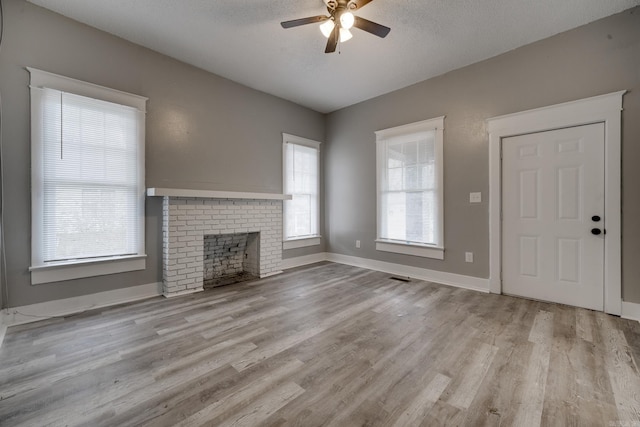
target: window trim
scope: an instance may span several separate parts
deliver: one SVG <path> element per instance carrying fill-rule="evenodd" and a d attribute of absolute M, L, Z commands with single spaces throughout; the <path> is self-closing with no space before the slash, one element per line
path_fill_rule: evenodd
<path fill-rule="evenodd" d="M 444 254 L 444 173 L 443 145 L 444 141 L 444 120 L 446 115 L 434 118 L 376 131 L 376 193 L 377 211 L 376 250 L 443 260 Z M 437 166 L 437 195 L 438 211 L 437 244 L 433 245 L 399 241 L 381 237 L 382 217 L 382 202 L 381 198 L 383 174 L 385 169 L 383 147 L 389 139 L 403 138 L 409 135 L 431 131 L 435 131 L 435 158 Z"/>
<path fill-rule="evenodd" d="M 282 149 L 282 165 L 283 187 L 283 194 L 286 186 L 287 173 L 286 166 L 286 147 L 287 143 L 291 143 L 308 147 L 313 148 L 317 150 L 317 169 L 318 173 L 317 186 L 317 196 L 318 200 L 317 207 L 317 221 L 316 228 L 319 232 L 314 235 L 286 238 L 286 218 L 285 205 L 287 201 L 283 201 L 283 225 L 282 229 L 283 243 L 283 250 L 321 245 L 320 222 L 321 203 L 320 196 L 320 184 L 321 176 L 320 161 L 321 153 L 320 148 L 321 142 L 286 133 L 282 133 L 283 140 Z"/>
<path fill-rule="evenodd" d="M 43 213 L 36 207 L 41 205 L 42 195 L 41 187 L 42 179 L 42 169 L 37 166 L 41 163 L 42 151 L 40 140 L 42 132 L 38 122 L 40 114 L 36 105 L 32 101 L 30 114 L 31 120 L 31 209 L 31 264 L 30 268 L 32 285 L 132 271 L 142 270 L 146 269 L 145 236 L 145 165 L 144 161 L 145 145 L 145 126 L 141 127 L 139 136 L 138 183 L 138 192 L 140 199 L 138 219 L 139 246 L 137 254 L 131 255 L 102 257 L 97 259 L 44 263 L 41 258 L 41 251 L 39 245 L 42 240 L 41 230 L 37 224 L 41 223 Z M 146 103 L 148 98 L 55 74 L 26 66 L 30 74 L 30 88 L 48 88 L 131 107 L 139 110 L 141 114 L 146 115 Z"/>

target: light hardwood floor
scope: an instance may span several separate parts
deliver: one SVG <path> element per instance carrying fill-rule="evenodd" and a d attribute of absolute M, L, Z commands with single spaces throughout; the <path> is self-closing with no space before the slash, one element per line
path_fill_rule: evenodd
<path fill-rule="evenodd" d="M 338 264 L 324 263 L 288 271 L 272 278 L 218 288 L 198 294 L 170 299 L 158 298 L 69 317 L 9 328 L 0 353 L 0 425 L 173 426 L 226 425 L 371 426 L 457 425 L 552 426 L 640 426 L 640 324 L 592 311 L 498 295 L 489 295 L 416 280 L 407 283 L 391 279 L 388 274 Z"/>

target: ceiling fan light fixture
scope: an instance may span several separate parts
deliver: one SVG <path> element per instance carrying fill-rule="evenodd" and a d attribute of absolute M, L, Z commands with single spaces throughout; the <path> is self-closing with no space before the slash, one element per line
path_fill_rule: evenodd
<path fill-rule="evenodd" d="M 325 38 L 328 38 L 333 30 L 335 26 L 335 24 L 332 19 L 329 19 L 320 25 L 320 29 Z"/>
<path fill-rule="evenodd" d="M 340 28 L 340 41 L 341 43 L 345 42 L 349 40 L 354 36 L 352 34 L 348 29 L 344 28 Z"/>
<path fill-rule="evenodd" d="M 285 21 L 279 23 L 283 28 L 287 29 L 309 24 L 319 24 L 320 31 L 327 39 L 325 53 L 332 53 L 336 51 L 338 44 L 350 40 L 353 36 L 349 30 L 354 27 L 379 37 L 382 38 L 386 37 L 390 31 L 390 28 L 384 26 L 353 14 L 352 11 L 358 10 L 369 3 L 373 0 L 323 0 L 329 15 L 318 15 Z"/>
<path fill-rule="evenodd" d="M 350 12 L 345 12 L 341 14 L 340 19 L 341 28 L 348 30 L 353 27 L 355 19 L 353 14 Z"/>

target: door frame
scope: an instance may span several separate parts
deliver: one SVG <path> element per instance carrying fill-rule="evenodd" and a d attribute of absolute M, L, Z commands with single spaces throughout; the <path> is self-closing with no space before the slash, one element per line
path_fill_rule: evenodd
<path fill-rule="evenodd" d="M 489 136 L 489 168 L 490 268 L 489 289 L 490 293 L 502 293 L 502 221 L 501 216 L 502 204 L 501 195 L 502 173 L 501 151 L 503 138 L 596 123 L 605 123 L 605 220 L 603 225 L 607 231 L 604 246 L 604 312 L 621 316 L 622 306 L 621 279 L 621 122 L 623 90 L 607 94 L 486 119 Z"/>

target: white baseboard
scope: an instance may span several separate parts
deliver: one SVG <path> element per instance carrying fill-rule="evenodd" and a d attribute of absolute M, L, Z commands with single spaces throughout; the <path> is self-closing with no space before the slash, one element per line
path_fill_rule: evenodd
<path fill-rule="evenodd" d="M 204 291 L 204 287 L 200 287 L 198 288 L 188 289 L 176 292 L 166 293 L 162 293 L 162 295 L 166 298 L 171 298 L 175 297 L 188 295 Z"/>
<path fill-rule="evenodd" d="M 432 270 L 375 260 L 344 255 L 338 254 L 328 253 L 328 261 L 335 262 L 365 268 L 401 276 L 458 287 L 488 293 L 489 291 L 489 279 L 485 279 L 445 272 Z"/>
<path fill-rule="evenodd" d="M 622 304 L 622 312 L 621 317 L 627 319 L 634 320 L 640 322 L 640 304 L 636 303 L 627 302 L 623 301 Z"/>
<path fill-rule="evenodd" d="M 148 284 L 113 290 L 64 299 L 51 301 L 30 305 L 4 309 L 0 315 L 0 337 L 3 337 L 2 328 L 46 319 L 78 313 L 88 310 L 125 303 L 162 295 L 162 283 L 152 283 Z M 0 338 L 0 346 L 2 341 Z"/>
<path fill-rule="evenodd" d="M 276 271 L 264 274 L 260 276 L 261 279 L 281 274 L 284 272 L 281 270 L 278 271 Z"/>
<path fill-rule="evenodd" d="M 324 252 L 317 253 L 303 256 L 302 256 L 285 259 L 282 260 L 281 265 L 282 269 L 285 270 L 297 267 L 315 263 L 324 261 L 328 260 L 328 253 Z"/>
<path fill-rule="evenodd" d="M 400 276 L 411 277 L 417 279 L 488 293 L 489 291 L 489 279 L 485 279 L 451 273 L 438 271 L 375 260 L 332 253 L 324 252 L 283 260 L 282 269 L 288 269 L 313 263 L 323 261 L 328 261 L 370 269 Z"/>

